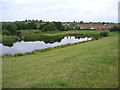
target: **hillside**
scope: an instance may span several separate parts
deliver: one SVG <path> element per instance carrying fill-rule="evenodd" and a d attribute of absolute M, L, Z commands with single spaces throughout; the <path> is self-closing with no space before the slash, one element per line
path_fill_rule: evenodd
<path fill-rule="evenodd" d="M 118 87 L 118 57 L 118 37 L 117 33 L 112 33 L 112 36 L 106 37 L 99 40 L 97 40 L 89 42 L 64 48 L 37 54 L 31 55 L 27 55 L 19 57 L 4 58 L 2 61 L 3 65 L 3 88 L 24 88 L 26 87 L 31 88 L 29 87 L 36 88 L 50 87 L 53 88 L 53 87 L 60 88 L 77 88 L 75 87 L 82 88 L 109 88 L 113 88 Z"/>

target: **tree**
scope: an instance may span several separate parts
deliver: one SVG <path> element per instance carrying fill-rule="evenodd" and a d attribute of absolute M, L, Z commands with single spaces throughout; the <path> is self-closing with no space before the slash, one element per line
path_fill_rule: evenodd
<path fill-rule="evenodd" d="M 80 20 L 80 24 L 83 24 L 85 22 L 81 21 Z"/>
<path fill-rule="evenodd" d="M 28 22 L 31 22 L 31 20 L 28 20 Z"/>
<path fill-rule="evenodd" d="M 106 22 L 102 22 L 103 26 L 105 23 Z"/>
<path fill-rule="evenodd" d="M 19 23 L 15 23 L 17 27 L 17 30 L 26 29 L 28 29 L 27 26 L 28 25 L 22 22 L 17 22 Z"/>
<path fill-rule="evenodd" d="M 39 23 L 42 23 L 42 20 L 40 20 Z"/>
<path fill-rule="evenodd" d="M 37 29 L 37 24 L 36 26 L 35 22 L 30 22 L 32 23 L 28 23 L 27 27 L 29 28 L 27 29 Z"/>
<path fill-rule="evenodd" d="M 89 22 L 89 24 L 92 24 L 92 22 Z"/>
<path fill-rule="evenodd" d="M 42 30 L 42 28 L 46 25 L 48 24 L 40 24 L 39 29 Z"/>
<path fill-rule="evenodd" d="M 54 22 L 54 23 L 56 27 L 59 31 L 64 31 L 65 29 L 63 25 L 62 26 L 61 22 Z"/>
<path fill-rule="evenodd" d="M 38 21 L 39 20 L 35 20 L 36 24 Z"/>
<path fill-rule="evenodd" d="M 33 20 L 32 18 L 32 22 L 35 22 L 34 18 Z"/>
<path fill-rule="evenodd" d="M 13 35 L 16 34 L 16 30 L 17 28 L 16 24 L 12 23 L 12 24 L 7 25 L 6 29 Z"/>
<path fill-rule="evenodd" d="M 25 22 L 27 22 L 27 19 L 25 19 Z"/>
<path fill-rule="evenodd" d="M 42 28 L 42 31 L 56 31 L 57 29 L 53 22 L 52 22 L 50 23 L 49 23 Z"/>
<path fill-rule="evenodd" d="M 75 21 L 72 22 L 75 23 Z"/>

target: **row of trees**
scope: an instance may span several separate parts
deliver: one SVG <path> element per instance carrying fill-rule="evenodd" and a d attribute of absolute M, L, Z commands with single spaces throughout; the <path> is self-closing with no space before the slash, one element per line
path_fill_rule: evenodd
<path fill-rule="evenodd" d="M 112 22 L 86 22 L 82 21 L 78 22 L 74 21 L 72 22 L 65 22 L 68 23 L 74 23 L 87 24 L 93 24 L 91 23 L 98 24 L 115 24 Z M 41 20 L 37 20 L 31 19 L 33 20 L 27 20 L 27 19 L 21 22 L 31 22 L 38 23 L 42 23 L 45 22 Z M 16 20 L 16 22 L 17 22 L 17 21 Z"/>
<path fill-rule="evenodd" d="M 27 20 L 26 18 L 25 22 L 30 22 L 41 23 L 44 21 L 40 20 Z"/>
<path fill-rule="evenodd" d="M 41 30 L 44 32 L 45 31 L 64 31 L 65 29 L 63 25 L 62 26 L 61 22 L 48 22 L 45 24 L 41 24 L 39 28 Z"/>
<path fill-rule="evenodd" d="M 44 21 L 40 20 L 27 20 L 27 19 L 23 21 L 20 22 L 30 22 L 41 23 Z M 16 21 L 14 22 L 18 22 L 20 21 Z"/>
<path fill-rule="evenodd" d="M 38 25 L 34 22 L 27 23 L 23 22 L 13 22 L 15 23 L 7 24 L 3 24 L 2 28 L 3 32 L 2 30 L 3 35 L 13 35 L 17 34 L 17 30 L 27 30 L 36 29 L 44 31 L 42 32 L 49 31 L 64 31 L 65 30 L 63 24 L 62 26 L 61 22 L 48 22 L 44 24 L 40 24 L 40 27 L 39 25 L 37 26 Z"/>
<path fill-rule="evenodd" d="M 26 24 L 23 22 L 17 22 L 19 23 L 15 23 L 17 27 L 17 30 L 22 30 L 33 29 L 37 29 L 37 24 L 36 26 L 35 22 L 31 22 L 27 24 Z"/>
<path fill-rule="evenodd" d="M 85 22 L 81 21 L 79 22 L 73 21 L 73 23 L 78 23 L 83 24 L 87 23 L 88 24 L 94 24 L 92 23 L 97 24 L 104 24 L 102 25 L 107 24 L 113 24 L 113 22 Z M 67 22 L 70 23 L 72 22 Z"/>
<path fill-rule="evenodd" d="M 5 35 L 15 35 L 16 33 L 17 28 L 16 24 L 12 23 L 13 24 L 3 25 L 2 28 L 2 34 Z"/>

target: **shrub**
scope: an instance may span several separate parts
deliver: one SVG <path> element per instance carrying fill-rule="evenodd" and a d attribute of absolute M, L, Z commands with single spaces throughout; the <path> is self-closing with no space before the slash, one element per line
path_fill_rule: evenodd
<path fill-rule="evenodd" d="M 100 35 L 104 37 L 107 37 L 108 36 L 108 32 L 104 31 L 106 32 L 101 32 Z"/>
<path fill-rule="evenodd" d="M 102 38 L 102 36 L 100 35 L 97 36 L 100 38 Z"/>
<path fill-rule="evenodd" d="M 56 31 L 57 29 L 54 23 L 49 23 L 41 29 L 43 30 L 41 31 Z"/>
<path fill-rule="evenodd" d="M 17 40 L 18 41 L 19 38 L 16 36 L 4 36 L 2 37 L 2 41 L 0 41 L 0 43 L 4 44 L 2 45 L 13 46 L 13 42 L 14 44 Z"/>
<path fill-rule="evenodd" d="M 6 30 L 3 30 L 2 33 L 2 35 L 11 35 L 10 31 Z"/>
<path fill-rule="evenodd" d="M 94 36 L 93 39 L 98 40 L 100 38 L 98 36 Z"/>
<path fill-rule="evenodd" d="M 21 36 L 21 31 L 17 31 L 17 36 Z"/>
<path fill-rule="evenodd" d="M 19 56 L 23 56 L 25 54 L 19 53 L 12 55 L 15 57 Z"/>

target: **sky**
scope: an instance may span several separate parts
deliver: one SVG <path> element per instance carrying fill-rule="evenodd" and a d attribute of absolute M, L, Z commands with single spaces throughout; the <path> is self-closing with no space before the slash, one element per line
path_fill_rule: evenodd
<path fill-rule="evenodd" d="M 118 22 L 118 4 L 119 0 L 1 0 L 0 3 L 0 12 L 2 13 L 1 16 L 0 21 L 19 21 L 27 19 L 33 20 L 32 19 L 36 20 L 51 21 L 61 21 L 65 22 L 74 21 L 78 22 L 82 21 L 87 22 Z"/>

